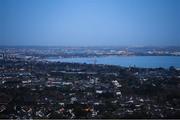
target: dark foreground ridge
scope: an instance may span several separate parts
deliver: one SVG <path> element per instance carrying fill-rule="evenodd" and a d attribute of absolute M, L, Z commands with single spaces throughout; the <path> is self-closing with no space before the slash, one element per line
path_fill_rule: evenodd
<path fill-rule="evenodd" d="M 0 60 L 0 118 L 34 118 L 32 119 L 51 118 L 180 118 L 180 71 L 172 67 L 168 69 L 159 68 L 155 69 L 141 68 L 137 68 L 131 67 L 127 68 L 115 66 L 100 65 L 80 64 L 67 63 L 53 62 L 53 63 L 42 61 L 29 61 L 15 59 L 11 60 Z"/>

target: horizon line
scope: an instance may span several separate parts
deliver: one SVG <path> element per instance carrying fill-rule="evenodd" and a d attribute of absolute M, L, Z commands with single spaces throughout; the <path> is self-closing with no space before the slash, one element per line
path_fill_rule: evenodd
<path fill-rule="evenodd" d="M 0 47 L 157 47 L 161 48 L 168 47 L 180 47 L 180 45 L 165 45 L 161 46 L 153 45 L 0 45 Z"/>

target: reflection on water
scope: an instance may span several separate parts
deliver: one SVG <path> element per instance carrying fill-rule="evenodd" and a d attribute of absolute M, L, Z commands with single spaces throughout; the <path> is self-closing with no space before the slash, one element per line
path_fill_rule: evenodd
<path fill-rule="evenodd" d="M 170 68 L 168 67 L 173 66 L 179 68 L 180 66 L 180 57 L 176 56 L 108 56 L 104 57 L 95 57 L 97 58 L 92 57 L 88 57 L 66 58 L 49 58 L 45 60 L 52 61 L 68 62 L 73 63 L 83 63 L 92 64 L 96 63 L 97 64 L 101 64 L 116 65 L 130 67 L 128 66 L 144 67 L 148 67 L 152 68 L 159 67 Z"/>

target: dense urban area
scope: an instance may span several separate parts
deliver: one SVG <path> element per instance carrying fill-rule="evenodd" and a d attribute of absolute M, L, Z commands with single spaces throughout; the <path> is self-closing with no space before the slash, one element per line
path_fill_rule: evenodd
<path fill-rule="evenodd" d="M 29 118 L 40 119 L 72 118 L 95 118 L 93 119 L 104 118 L 180 118 L 180 69 L 176 68 L 172 66 L 167 69 L 163 68 L 148 68 L 126 67 L 98 64 L 82 64 L 74 63 L 52 62 L 47 61 L 41 58 L 52 56 L 70 57 L 79 55 L 83 56 L 116 54 L 123 55 L 147 55 L 151 54 L 155 55 L 159 54 L 166 55 L 180 55 L 180 51 L 176 48 L 172 49 L 140 48 L 130 48 L 135 50 L 134 51 L 126 48 L 118 49 L 103 49 L 95 48 L 91 49 L 77 48 L 26 48 L 20 47 L 16 48 L 10 47 L 9 48 L 1 47 L 0 51 L 1 55 L 0 60 L 0 118 L 3 119 L 31 119 Z M 141 51 L 147 51 L 144 53 Z"/>
<path fill-rule="evenodd" d="M 56 46 L 52 47 L 40 46 L 18 46 L 14 47 L 0 46 L 0 53 L 5 53 L 13 57 L 14 56 L 20 58 L 34 58 L 32 59 L 39 58 L 56 57 L 66 57 L 64 58 L 71 57 L 90 57 L 94 56 L 98 57 L 103 56 L 108 56 L 112 55 L 121 56 L 180 56 L 180 47 L 113 47 L 115 46 L 111 47 L 60 47 Z"/>

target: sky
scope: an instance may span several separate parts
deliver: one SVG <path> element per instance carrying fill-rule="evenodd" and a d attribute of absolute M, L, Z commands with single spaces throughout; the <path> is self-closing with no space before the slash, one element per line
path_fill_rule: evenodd
<path fill-rule="evenodd" d="M 14 45 L 23 46 L 35 45 L 38 46 L 175 46 L 180 45 L 180 0 L 0 0 L 0 45 L 16 46 Z"/>

